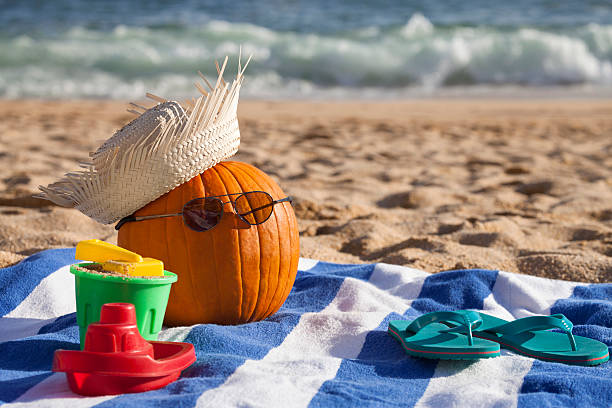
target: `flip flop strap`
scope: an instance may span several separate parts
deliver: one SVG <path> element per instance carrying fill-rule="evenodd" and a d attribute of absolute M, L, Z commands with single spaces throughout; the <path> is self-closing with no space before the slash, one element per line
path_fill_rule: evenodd
<path fill-rule="evenodd" d="M 567 334 L 573 352 L 576 351 L 576 345 L 574 337 L 572 333 L 573 323 L 562 314 L 557 314 L 549 316 L 533 316 L 523 318 L 486 329 L 486 331 L 504 335 L 506 334 L 510 335 L 517 334 L 529 331 L 536 331 L 552 329 L 559 329 Z"/>
<path fill-rule="evenodd" d="M 415 333 L 424 327 L 432 323 L 436 323 L 447 322 L 459 325 L 458 326 L 442 331 L 445 332 L 456 332 L 468 335 L 467 336 L 469 346 L 473 345 L 472 329 L 478 328 L 482 323 L 482 318 L 477 313 L 469 311 L 460 313 L 447 311 L 443 311 L 439 312 L 431 312 L 423 315 L 411 322 L 411 323 L 406 329 L 406 331 Z"/>

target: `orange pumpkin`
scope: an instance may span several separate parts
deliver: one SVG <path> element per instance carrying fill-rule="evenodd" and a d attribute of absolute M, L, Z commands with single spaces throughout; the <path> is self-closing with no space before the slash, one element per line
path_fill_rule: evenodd
<path fill-rule="evenodd" d="M 179 279 L 172 287 L 165 318 L 165 325 L 187 325 L 200 323 L 236 324 L 264 319 L 277 311 L 286 299 L 293 285 L 297 270 L 299 254 L 299 235 L 296 218 L 289 202 L 275 204 L 273 212 L 269 219 L 260 225 L 252 226 L 239 219 L 235 214 L 231 204 L 225 204 L 223 216 L 219 224 L 209 231 L 197 232 L 186 227 L 180 216 L 125 223 L 120 229 L 118 235 L 118 245 L 145 256 L 160 259 L 165 263 L 165 269 L 178 274 Z M 248 164 L 230 161 L 220 163 L 135 212 L 139 216 L 180 212 L 184 204 L 193 198 L 259 190 L 269 192 L 275 200 L 286 196 L 279 186 L 262 171 Z"/>

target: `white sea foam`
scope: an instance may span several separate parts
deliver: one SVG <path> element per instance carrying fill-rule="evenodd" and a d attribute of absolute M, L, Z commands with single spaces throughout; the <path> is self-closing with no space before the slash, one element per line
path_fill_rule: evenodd
<path fill-rule="evenodd" d="M 422 14 L 415 14 L 403 25 L 384 28 L 374 26 L 333 34 L 276 31 L 250 24 L 210 21 L 200 26 L 147 28 L 119 25 L 107 31 L 75 27 L 50 37 L 24 35 L 0 37 L 0 96 L 10 98 L 31 97 L 69 98 L 84 97 L 139 98 L 147 91 L 178 97 L 192 95 L 196 70 L 202 70 L 214 77 L 214 59 L 227 55 L 237 55 L 241 44 L 244 54 L 253 54 L 254 61 L 249 68 L 243 94 L 253 97 L 308 97 L 343 95 L 400 95 L 425 93 L 460 87 L 496 87 L 500 86 L 561 87 L 570 85 L 612 90 L 612 26 L 593 23 L 578 27 L 559 29 L 473 27 L 463 26 L 435 26 Z"/>

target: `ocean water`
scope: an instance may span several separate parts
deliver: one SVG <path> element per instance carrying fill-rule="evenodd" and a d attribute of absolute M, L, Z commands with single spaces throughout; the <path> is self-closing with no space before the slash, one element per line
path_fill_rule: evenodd
<path fill-rule="evenodd" d="M 168 97 L 182 97 L 196 94 L 193 85 L 198 70 L 211 77 L 215 76 L 214 60 L 230 55 L 229 74 L 235 72 L 240 45 L 243 55 L 253 55 L 242 95 L 257 98 L 289 98 L 398 97 L 447 94 L 468 94 L 552 90 L 561 94 L 574 92 L 612 96 L 612 0 L 462 0 L 410 1 L 403 0 L 331 1 L 272 0 L 219 2 L 207 1 L 92 1 L 60 0 L 43 2 L 26 0 L 0 1 L 0 98 L 38 97 L 53 98 L 100 97 L 139 99 L 148 91 Z"/>

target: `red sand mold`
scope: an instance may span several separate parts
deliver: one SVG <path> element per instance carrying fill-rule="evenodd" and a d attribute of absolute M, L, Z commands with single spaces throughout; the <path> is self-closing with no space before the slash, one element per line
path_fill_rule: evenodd
<path fill-rule="evenodd" d="M 160 388 L 176 380 L 182 371 L 196 361 L 195 350 L 191 343 L 147 341 L 140 335 L 137 327 L 135 309 L 134 305 L 126 303 L 109 303 L 102 306 L 100 322 L 90 324 L 87 331 L 84 350 L 59 350 L 55 352 L 52 371 L 57 372 L 66 372 L 68 382 L 71 390 L 78 394 L 89 396 L 109 395 L 142 392 Z"/>

